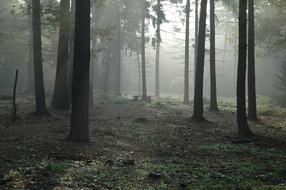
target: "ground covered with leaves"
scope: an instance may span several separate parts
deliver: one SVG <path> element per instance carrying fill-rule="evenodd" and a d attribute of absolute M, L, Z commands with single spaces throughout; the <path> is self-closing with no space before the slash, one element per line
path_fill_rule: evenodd
<path fill-rule="evenodd" d="M 207 122 L 197 123 L 190 120 L 192 105 L 183 105 L 180 99 L 170 98 L 155 100 L 150 103 L 135 102 L 127 98 L 113 98 L 105 96 L 98 96 L 95 101 L 95 105 L 91 108 L 90 119 L 91 142 L 86 144 L 78 144 L 66 141 L 69 129 L 70 112 L 52 112 L 49 116 L 39 117 L 32 114 L 33 108 L 33 99 L 29 97 L 22 97 L 18 102 L 18 117 L 16 123 L 11 122 L 11 111 L 9 107 L 9 100 L 0 100 L 0 190 L 23 189 L 37 190 L 44 189 L 64 190 L 69 189 L 101 189 L 135 190 L 168 189 L 262 189 L 286 189 L 286 113 L 285 109 L 272 106 L 263 98 L 259 101 L 259 121 L 249 123 L 256 136 L 252 141 L 241 144 L 233 140 L 236 135 L 236 125 L 235 104 L 233 100 L 221 100 L 219 104 L 221 111 L 216 113 L 205 111 Z"/>

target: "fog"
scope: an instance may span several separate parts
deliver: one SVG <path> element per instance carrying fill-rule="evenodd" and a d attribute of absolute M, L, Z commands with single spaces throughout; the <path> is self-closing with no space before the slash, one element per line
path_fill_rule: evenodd
<path fill-rule="evenodd" d="M 29 74 L 27 64 L 29 61 L 29 16 L 26 11 L 26 5 L 24 1 L 1 1 L 1 81 L 6 81 L 1 83 L 1 88 L 3 92 L 12 87 L 15 69 L 20 68 L 20 81 L 19 88 L 21 92 L 25 92 Z M 162 23 L 161 29 L 160 76 L 160 88 L 162 96 L 182 96 L 184 89 L 184 61 L 185 19 L 184 10 L 186 2 L 175 4 L 168 2 L 163 2 L 163 7 L 166 17 L 166 21 Z M 216 26 L 217 32 L 216 37 L 217 85 L 219 97 L 235 97 L 236 87 L 237 53 L 237 42 L 235 38 L 238 34 L 238 24 L 237 14 L 227 7 L 222 2 L 218 2 L 216 6 Z M 52 94 L 55 76 L 58 32 L 59 27 L 57 19 L 58 17 L 59 3 L 56 1 L 44 1 L 43 5 L 49 7 L 45 10 L 42 21 L 43 22 L 42 29 L 44 72 L 46 90 L 48 94 Z M 139 15 L 131 10 L 120 10 L 124 16 L 131 23 L 122 23 L 122 40 L 121 63 L 122 61 L 121 74 L 122 94 L 136 95 L 138 91 L 138 67 L 136 51 L 132 50 L 128 45 L 134 46 L 127 37 L 134 34 L 127 32 L 136 32 L 135 37 L 139 38 L 140 34 L 138 29 L 131 31 L 125 31 L 132 25 L 138 25 Z M 257 61 L 256 68 L 257 90 L 257 95 L 264 96 L 272 96 L 278 93 L 275 86 L 276 80 L 276 76 L 280 69 L 283 59 L 283 49 L 273 52 L 264 45 L 263 42 L 258 41 L 256 55 Z M 92 14 L 92 29 L 96 32 L 106 30 L 106 34 L 100 34 L 100 38 L 109 38 L 110 41 L 116 41 L 116 15 L 113 13 L 116 8 L 115 2 L 110 2 L 101 4 L 95 1 L 93 10 L 97 13 Z M 156 49 L 152 45 L 152 39 L 156 39 L 156 29 L 152 24 L 152 20 L 146 19 L 146 39 L 147 90 L 150 95 L 154 95 L 155 82 L 155 67 Z M 191 2 L 190 27 L 190 95 L 192 97 L 194 90 L 194 68 L 195 18 L 195 4 Z M 99 44 L 92 48 L 93 53 L 92 63 L 97 69 L 94 77 L 95 93 L 102 91 L 103 76 L 102 75 L 103 66 L 102 57 L 104 53 Z M 209 97 L 209 41 L 207 36 L 206 44 L 204 96 Z M 265 7 L 257 10 L 257 15 L 265 14 L 265 18 L 278 10 Z M 113 75 L 114 73 L 111 68 L 109 86 L 110 84 L 110 94 L 114 85 Z M 150 15 L 156 16 L 151 6 L 148 9 Z M 131 5 L 140 10 L 140 7 L 136 7 L 136 2 Z M 206 26 L 209 28 L 209 21 Z M 157 2 L 152 2 L 153 6 Z M 94 57 L 98 57 L 95 61 Z M 265 23 L 258 23 L 262 25 Z"/>

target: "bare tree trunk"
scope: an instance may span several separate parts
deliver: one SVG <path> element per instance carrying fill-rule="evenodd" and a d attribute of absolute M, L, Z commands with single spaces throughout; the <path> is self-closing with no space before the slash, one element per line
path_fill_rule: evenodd
<path fill-rule="evenodd" d="M 197 55 L 196 70 L 195 91 L 194 100 L 194 104 L 193 119 L 198 121 L 202 121 L 204 120 L 203 111 L 204 113 L 203 94 L 203 85 L 204 69 L 205 49 L 205 38 L 206 26 L 207 6 L 207 0 L 202 0 L 201 3 L 200 21 L 199 24 L 199 35 L 198 48 Z"/>
<path fill-rule="evenodd" d="M 41 19 L 40 14 L 41 16 L 41 11 L 40 0 L 32 0 L 32 11 L 33 31 L 33 52 L 34 72 L 35 89 L 36 105 L 36 114 L 43 115 L 47 114 L 48 112 L 46 108 L 45 94 L 44 85 L 43 69 L 42 60 L 42 52 L 41 31 Z"/>
<path fill-rule="evenodd" d="M 142 78 L 141 73 L 142 75 L 141 69 L 141 65 L 139 53 L 139 49 L 137 47 L 136 55 L 138 67 L 138 95 L 140 96 L 142 92 L 141 93 L 142 87 Z"/>
<path fill-rule="evenodd" d="M 184 82 L 184 102 L 185 104 L 189 103 L 189 48 L 190 26 L 190 0 L 187 0 L 186 7 L 186 24 L 185 41 L 185 59 Z"/>
<path fill-rule="evenodd" d="M 248 15 L 249 20 L 248 27 L 248 118 L 252 120 L 257 120 L 257 114 L 256 95 L 256 91 L 255 62 L 255 27 L 254 8 L 254 0 L 248 0 L 248 6 L 249 10 Z"/>
<path fill-rule="evenodd" d="M 89 134 L 89 91 L 90 69 L 90 0 L 77 0 L 76 3 L 75 28 L 74 51 L 73 77 L 72 98 L 72 106 L 71 127 L 69 136 L 69 140 L 77 142 L 89 142 L 90 139 Z"/>
<path fill-rule="evenodd" d="M 217 98 L 216 76 L 216 48 L 215 25 L 215 0 L 210 0 L 210 93 L 210 111 L 218 111 Z"/>
<path fill-rule="evenodd" d="M 70 108 L 69 94 L 68 81 L 68 71 L 69 37 L 69 16 L 70 0 L 61 0 L 60 4 L 61 4 L 60 26 L 59 33 L 58 47 L 57 60 L 56 78 L 55 83 L 55 87 L 54 94 L 51 105 L 55 109 L 62 110 L 66 110 Z"/>
<path fill-rule="evenodd" d="M 238 134 L 242 137 L 246 137 L 251 136 L 253 135 L 249 127 L 247 122 L 246 109 L 245 85 L 246 77 L 246 70 L 247 42 L 247 0 L 240 0 L 239 7 L 239 51 L 238 62 L 237 83 L 237 114 Z"/>
<path fill-rule="evenodd" d="M 195 0 L 195 42 L 194 49 L 195 47 L 194 52 L 194 81 L 195 83 L 196 73 L 196 69 L 197 57 L 198 41 L 198 35 L 199 31 L 198 27 L 199 21 L 199 0 Z"/>
<path fill-rule="evenodd" d="M 157 21 L 156 38 L 156 58 L 155 75 L 155 96 L 158 97 L 160 96 L 160 66 L 159 68 L 160 62 L 160 47 L 161 39 L 160 28 L 162 20 L 160 17 L 161 5 L 161 0 L 157 0 Z"/>
<path fill-rule="evenodd" d="M 104 94 L 108 94 L 108 86 L 110 70 L 110 42 L 108 41 L 107 49 L 106 51 L 105 66 L 104 84 Z"/>
<path fill-rule="evenodd" d="M 118 6 L 117 11 L 117 47 L 116 51 L 117 55 L 117 68 L 115 72 L 116 74 L 116 82 L 115 87 L 116 85 L 115 91 L 115 95 L 117 96 L 121 96 L 121 16 L 119 8 L 119 4 Z"/>
<path fill-rule="evenodd" d="M 145 10 L 145 2 L 146 4 L 145 0 L 144 0 L 144 4 L 142 10 L 142 19 L 141 23 L 142 27 L 141 36 L 141 48 L 142 54 L 141 52 L 142 64 L 142 99 L 143 101 L 147 101 L 147 89 L 146 78 L 146 74 L 145 51 Z"/>
<path fill-rule="evenodd" d="M 30 1 L 27 1 L 27 13 L 28 17 L 29 33 L 29 54 L 27 66 L 27 92 L 30 93 L 34 92 L 34 76 L 33 59 L 33 44 L 32 21 L 32 0 L 28 0 Z"/>

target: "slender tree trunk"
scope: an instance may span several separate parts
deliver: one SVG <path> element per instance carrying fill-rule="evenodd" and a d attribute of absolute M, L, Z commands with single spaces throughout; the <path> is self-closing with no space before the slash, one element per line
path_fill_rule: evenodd
<path fill-rule="evenodd" d="M 157 0 L 157 21 L 156 38 L 156 58 L 155 75 L 155 96 L 158 97 L 160 96 L 160 66 L 159 68 L 160 62 L 160 49 L 161 37 L 160 30 L 162 19 L 160 18 L 161 6 L 161 0 Z"/>
<path fill-rule="evenodd" d="M 210 111 L 218 111 L 217 98 L 216 75 L 216 48 L 215 25 L 215 0 L 210 0 Z"/>
<path fill-rule="evenodd" d="M 33 31 L 32 24 L 32 0 L 28 0 L 30 1 L 27 1 L 27 13 L 28 17 L 29 33 L 29 53 L 27 67 L 27 92 L 30 93 L 34 92 L 34 76 L 33 59 L 33 36 L 32 29 Z"/>
<path fill-rule="evenodd" d="M 75 30 L 74 47 L 73 77 L 72 96 L 72 105 L 71 126 L 69 138 L 71 141 L 80 142 L 87 142 L 90 140 L 89 133 L 89 91 L 90 69 L 90 0 L 76 0 Z"/>
<path fill-rule="evenodd" d="M 35 88 L 36 106 L 36 114 L 43 115 L 47 114 L 46 104 L 45 100 L 44 79 L 43 75 L 42 54 L 41 30 L 41 19 L 40 14 L 41 16 L 41 11 L 40 0 L 32 0 L 32 12 L 33 32 L 33 51 L 34 73 Z"/>
<path fill-rule="evenodd" d="M 108 45 L 106 51 L 105 66 L 104 84 L 104 94 L 108 94 L 108 86 L 109 78 L 110 70 L 109 72 L 110 68 L 109 69 L 110 65 L 110 43 L 108 40 Z"/>
<path fill-rule="evenodd" d="M 201 3 L 200 21 L 199 24 L 199 33 L 198 50 L 197 55 L 196 70 L 195 91 L 194 100 L 194 104 L 193 119 L 200 121 L 204 120 L 203 111 L 204 113 L 203 96 L 203 87 L 204 69 L 205 49 L 205 38 L 206 26 L 207 6 L 207 0 L 202 0 Z"/>
<path fill-rule="evenodd" d="M 144 4 L 142 10 L 142 19 L 141 23 L 142 27 L 141 36 L 141 48 L 142 68 L 142 99 L 143 101 L 147 101 L 147 92 L 146 75 L 146 71 L 145 54 L 145 10 L 145 2 L 146 4 L 145 0 L 144 0 Z"/>
<path fill-rule="evenodd" d="M 65 110 L 69 109 L 70 105 L 69 97 L 68 78 L 68 73 L 69 41 L 69 16 L 70 0 L 61 0 L 60 4 L 61 4 L 60 26 L 59 33 L 58 47 L 57 60 L 56 78 L 55 83 L 55 87 L 54 94 L 51 105 L 55 109 L 61 110 Z"/>
<path fill-rule="evenodd" d="M 117 55 L 117 68 L 115 72 L 116 74 L 116 88 L 115 95 L 117 96 L 121 96 L 121 17 L 119 7 L 117 9 L 118 12 L 117 13 L 117 45 L 116 51 Z"/>
<path fill-rule="evenodd" d="M 246 77 L 246 64 L 247 58 L 246 60 L 247 50 L 247 0 L 240 0 L 239 3 L 239 51 L 238 62 L 237 83 L 237 115 L 238 133 L 241 137 L 245 137 L 252 136 L 252 132 L 250 130 L 247 122 L 246 109 L 245 85 Z"/>
<path fill-rule="evenodd" d="M 141 69 L 141 65 L 139 51 L 140 51 L 137 46 L 137 42 L 136 44 L 136 48 L 137 52 L 136 50 L 136 55 L 138 67 L 138 94 L 139 96 L 143 93 L 141 91 L 142 89 L 142 78 L 141 73 L 142 75 Z"/>
<path fill-rule="evenodd" d="M 185 41 L 185 59 L 184 82 L 184 102 L 185 104 L 189 103 L 189 47 L 190 25 L 190 0 L 187 0 L 186 7 L 186 24 Z"/>
<path fill-rule="evenodd" d="M 194 81 L 195 83 L 196 73 L 196 69 L 197 57 L 198 43 L 199 27 L 198 29 L 199 21 L 199 0 L 195 0 L 195 42 L 194 49 L 195 47 L 194 52 Z"/>
<path fill-rule="evenodd" d="M 254 0 L 248 0 L 248 5 L 249 9 L 248 16 L 249 20 L 248 29 L 248 118 L 252 120 L 257 120 L 257 114 L 256 95 L 256 91 L 255 62 L 255 27 L 254 8 Z"/>

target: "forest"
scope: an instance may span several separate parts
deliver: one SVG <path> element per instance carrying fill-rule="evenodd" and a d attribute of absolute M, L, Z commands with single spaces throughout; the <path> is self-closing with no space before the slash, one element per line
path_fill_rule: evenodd
<path fill-rule="evenodd" d="M 286 190 L 286 0 L 0 0 L 0 190 L 173 190 Z"/>

